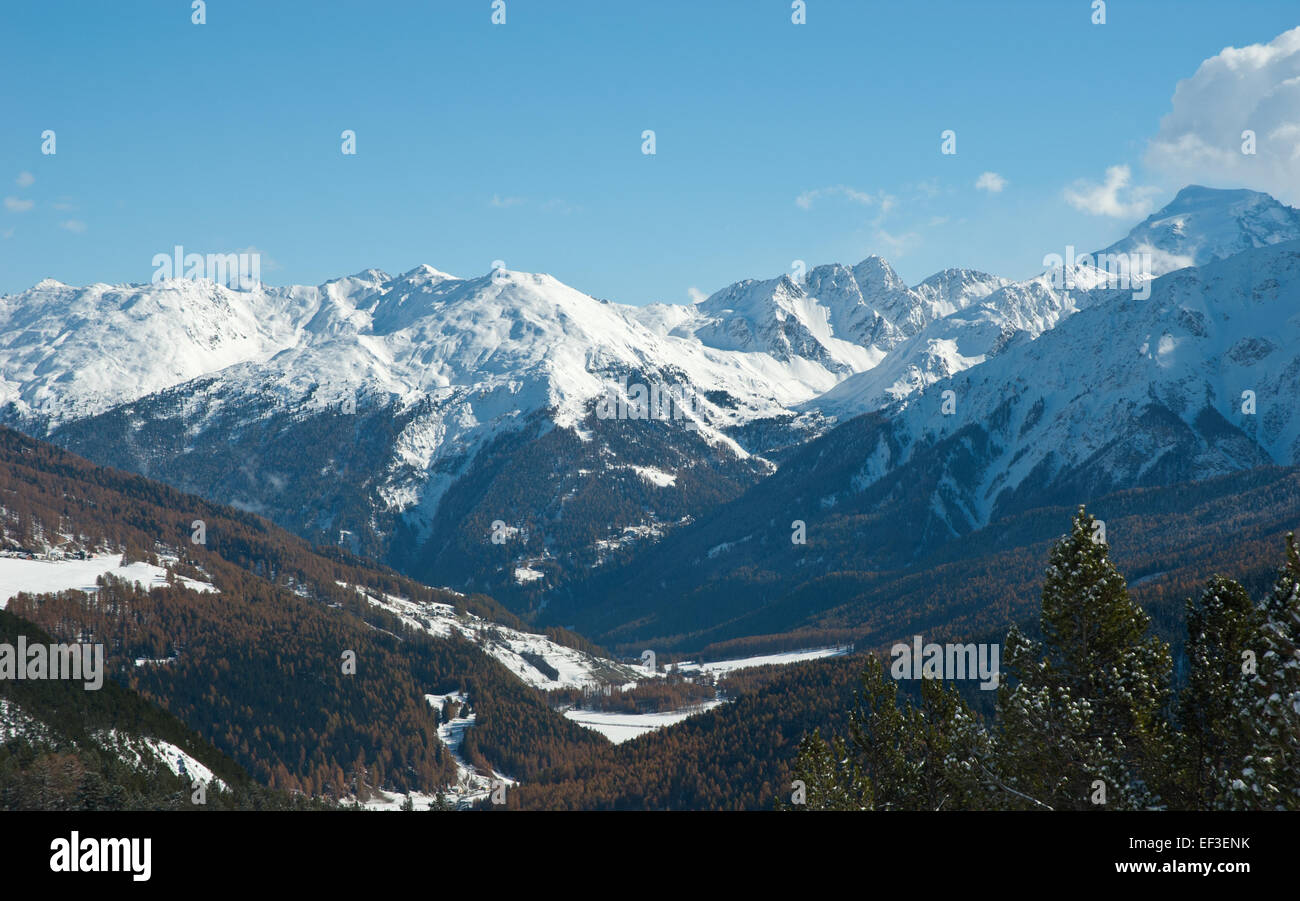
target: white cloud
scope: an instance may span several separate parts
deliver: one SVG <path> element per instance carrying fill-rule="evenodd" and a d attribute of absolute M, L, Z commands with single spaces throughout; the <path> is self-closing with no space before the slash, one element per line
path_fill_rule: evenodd
<path fill-rule="evenodd" d="M 687 290 L 688 295 L 692 303 L 699 303 L 706 299 L 708 295 L 701 291 L 696 286 L 690 286 Z"/>
<path fill-rule="evenodd" d="M 1 233 L 0 232 L 0 237 L 6 240 L 11 239 L 15 232 L 14 228 L 10 228 Z"/>
<path fill-rule="evenodd" d="M 24 171 L 20 173 L 16 179 L 16 184 L 20 187 L 28 187 L 35 183 L 35 177 L 29 172 Z"/>
<path fill-rule="evenodd" d="M 1202 62 L 1193 76 L 1177 83 L 1170 110 L 1146 149 L 1145 164 L 1180 187 L 1190 183 L 1206 183 L 1215 187 L 1248 187 L 1269 192 L 1290 203 L 1300 203 L 1300 26 L 1276 36 L 1271 42 L 1238 48 L 1230 47 Z M 1256 134 L 1256 154 L 1244 154 L 1242 133 L 1248 129 Z"/>
<path fill-rule="evenodd" d="M 517 196 L 509 196 L 503 197 L 494 193 L 491 202 L 491 206 L 499 208 L 506 208 L 521 205 L 525 203 L 525 198 Z"/>
<path fill-rule="evenodd" d="M 1100 184 L 1079 180 L 1064 190 L 1065 200 L 1072 206 L 1086 213 L 1127 219 L 1140 218 L 1148 214 L 1153 208 L 1155 199 L 1161 192 L 1159 188 L 1147 186 L 1131 186 L 1132 175 L 1128 165 L 1117 165 L 1107 168 L 1104 182 Z"/>
<path fill-rule="evenodd" d="M 846 198 L 852 202 L 867 206 L 874 205 L 879 202 L 892 205 L 894 199 L 882 194 L 880 200 L 868 192 L 864 192 L 845 185 L 837 185 L 805 191 L 795 199 L 795 204 L 804 209 L 810 209 L 815 201 L 824 198 L 836 196 Z"/>
<path fill-rule="evenodd" d="M 12 212 L 25 212 L 33 208 L 34 202 L 30 200 L 24 200 L 13 197 L 6 197 L 4 201 L 4 205 L 6 209 Z"/>
<path fill-rule="evenodd" d="M 1140 259 L 1144 258 L 1149 262 L 1145 268 L 1151 273 L 1163 274 L 1196 265 L 1194 255 L 1175 254 L 1158 248 L 1147 242 L 1140 242 L 1130 248 L 1128 252 Z"/>
<path fill-rule="evenodd" d="M 84 221 L 72 219 L 60 223 L 60 227 L 68 231 L 79 234 L 85 232 L 87 227 Z"/>
<path fill-rule="evenodd" d="M 1007 180 L 997 173 L 990 171 L 986 171 L 979 176 L 975 183 L 975 188 L 993 193 L 999 193 L 1004 189 L 1007 184 Z"/>

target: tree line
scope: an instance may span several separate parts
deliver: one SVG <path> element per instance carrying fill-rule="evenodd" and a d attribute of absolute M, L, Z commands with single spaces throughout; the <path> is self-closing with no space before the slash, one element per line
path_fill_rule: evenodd
<path fill-rule="evenodd" d="M 1080 507 L 1069 532 L 1054 545 L 1041 595 L 1039 639 L 1013 626 L 1004 643 L 1004 666 L 994 714 L 988 722 L 974 713 L 955 686 L 934 678 L 921 681 L 919 700 L 901 704 L 899 687 L 879 658 L 868 658 L 846 729 L 825 739 L 818 729 L 803 738 L 793 772 L 804 797 L 791 796 L 790 808 L 837 810 L 1047 809 L 1300 809 L 1300 557 L 1293 534 L 1286 535 L 1284 559 L 1270 588 L 1257 603 L 1236 580 L 1216 575 L 1186 605 L 1186 684 L 1174 691 L 1170 644 L 1152 633 L 1150 616 L 1135 602 L 1098 533 L 1098 521 Z"/>

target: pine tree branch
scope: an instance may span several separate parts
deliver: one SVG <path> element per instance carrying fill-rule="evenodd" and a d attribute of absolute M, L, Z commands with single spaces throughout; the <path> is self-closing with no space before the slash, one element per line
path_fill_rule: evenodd
<path fill-rule="evenodd" d="M 988 779 L 997 787 L 1018 797 L 1030 802 L 1038 807 L 1050 811 L 1055 809 L 1029 796 L 1006 785 L 992 773 L 980 758 L 976 756 L 975 760 Z"/>

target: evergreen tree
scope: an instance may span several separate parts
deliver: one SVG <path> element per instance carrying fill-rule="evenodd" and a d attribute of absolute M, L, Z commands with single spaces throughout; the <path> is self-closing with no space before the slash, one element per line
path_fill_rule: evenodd
<path fill-rule="evenodd" d="M 1233 580 L 1215 576 L 1209 581 L 1198 600 L 1187 600 L 1187 654 L 1190 679 L 1180 698 L 1179 713 L 1182 787 L 1177 800 L 1180 806 L 1200 810 L 1224 808 L 1231 782 L 1242 771 L 1244 758 L 1255 748 L 1255 719 L 1249 710 L 1254 693 L 1244 655 L 1251 651 L 1262 626 L 1259 611 L 1244 589 Z"/>
<path fill-rule="evenodd" d="M 1007 661 L 1016 678 L 1003 686 L 1000 699 L 1001 727 L 999 756 L 1003 782 L 1038 803 L 1057 809 L 1088 809 L 1103 803 L 1110 808 L 1127 809 L 1160 806 L 1171 762 L 1169 726 L 1164 716 L 1168 702 L 1171 661 L 1167 645 L 1146 633 L 1150 617 L 1130 598 L 1123 577 L 1112 565 L 1099 523 L 1080 506 L 1071 531 L 1054 545 L 1042 593 L 1041 647 L 1012 630 L 1007 642 Z"/>
<path fill-rule="evenodd" d="M 807 806 L 813 809 L 935 810 L 980 808 L 987 805 L 985 758 L 989 755 L 989 737 L 955 689 L 937 680 L 922 681 L 919 704 L 899 703 L 897 685 L 878 658 L 867 657 L 854 709 L 850 712 L 848 741 L 836 739 L 828 744 L 816 731 L 802 741 L 794 773 L 807 784 Z"/>
<path fill-rule="evenodd" d="M 1077 799 L 1081 790 L 1073 768 L 1078 761 L 1100 759 L 1105 753 L 1099 741 L 1085 738 L 1092 708 L 1087 700 L 1072 698 L 1068 688 L 1051 682 L 1041 643 L 1029 639 L 1013 625 L 1004 644 L 1003 675 L 999 688 L 997 720 L 998 726 L 995 761 L 999 787 L 1006 793 L 1003 804 L 1014 809 L 1052 809 L 1063 798 Z"/>
<path fill-rule="evenodd" d="M 910 725 L 919 735 L 918 757 L 921 762 L 918 800 L 928 809 L 986 809 L 995 800 L 989 789 L 990 770 L 987 762 L 991 756 L 991 740 L 986 730 L 969 708 L 954 686 L 945 686 L 941 680 L 927 679 L 921 683 L 921 705 L 911 709 Z"/>
<path fill-rule="evenodd" d="M 870 781 L 863 776 L 839 739 L 829 742 L 822 738 L 818 729 L 801 739 L 794 767 L 794 778 L 804 783 L 805 798 L 802 804 L 791 803 L 788 809 L 803 810 L 870 810 L 873 805 Z"/>
<path fill-rule="evenodd" d="M 441 789 L 436 794 L 434 798 L 429 804 L 427 809 L 433 811 L 450 811 L 456 809 L 454 804 L 450 801 Z"/>
<path fill-rule="evenodd" d="M 1259 633 L 1258 671 L 1252 682 L 1251 704 L 1240 716 L 1254 719 L 1257 746 L 1247 755 L 1240 772 L 1231 784 L 1231 804 L 1234 808 L 1300 810 L 1300 557 L 1293 534 L 1286 535 L 1286 557 L 1272 590 L 1262 606 L 1263 623 Z"/>

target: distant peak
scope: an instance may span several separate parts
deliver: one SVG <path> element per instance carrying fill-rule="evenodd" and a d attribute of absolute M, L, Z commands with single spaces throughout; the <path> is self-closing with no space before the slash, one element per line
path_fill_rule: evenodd
<path fill-rule="evenodd" d="M 867 289 L 879 289 L 894 290 L 905 287 L 901 279 L 891 265 L 884 259 L 877 255 L 870 255 L 853 267 L 853 274 L 860 287 Z"/>
<path fill-rule="evenodd" d="M 979 270 L 956 267 L 949 267 L 935 273 L 924 280 L 920 285 L 935 285 L 955 280 L 1002 281 L 998 276 Z"/>
<path fill-rule="evenodd" d="M 1222 207 L 1249 206 L 1286 207 L 1269 194 L 1244 188 L 1224 189 L 1195 185 L 1188 185 L 1180 190 L 1166 206 L 1152 215 L 1150 219 L 1157 220 L 1181 213 Z"/>
<path fill-rule="evenodd" d="M 1193 184 L 1184 187 L 1176 193 L 1174 200 L 1201 197 L 1211 197 L 1234 198 L 1242 196 L 1253 196 L 1269 197 L 1270 195 L 1244 188 L 1237 188 L 1225 189 Z"/>
<path fill-rule="evenodd" d="M 431 280 L 434 281 L 455 280 L 455 277 L 426 264 L 421 264 L 401 276 L 402 280 L 419 281 Z M 379 270 L 367 270 L 377 272 Z"/>
<path fill-rule="evenodd" d="M 1149 255 L 1150 261 L 1143 266 L 1156 277 L 1187 266 L 1198 266 L 1251 249 L 1300 238 L 1300 211 L 1281 203 L 1269 194 L 1242 188 L 1222 189 L 1188 184 L 1169 203 L 1136 226 L 1122 239 L 1099 253 L 1136 253 Z"/>
<path fill-rule="evenodd" d="M 883 270 L 888 270 L 892 271 L 892 266 L 882 257 L 875 254 L 870 254 L 858 263 L 854 268 L 861 268 Z"/>

